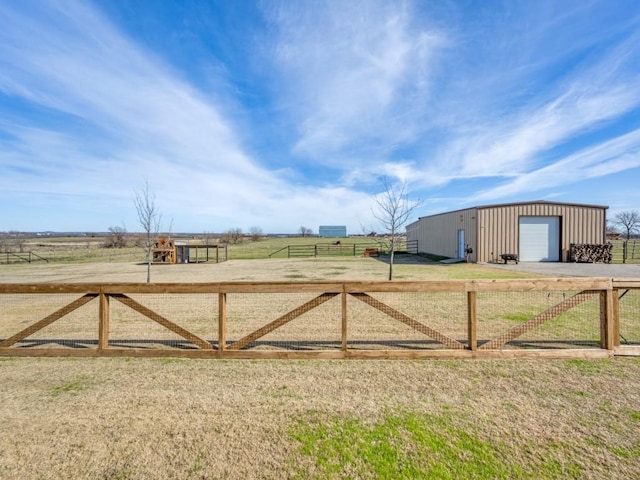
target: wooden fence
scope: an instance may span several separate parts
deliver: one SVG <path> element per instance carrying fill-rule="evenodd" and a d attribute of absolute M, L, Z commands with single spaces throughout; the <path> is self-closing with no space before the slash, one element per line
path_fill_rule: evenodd
<path fill-rule="evenodd" d="M 385 251 L 387 247 L 383 242 L 372 242 L 350 243 L 340 241 L 331 243 L 321 243 L 301 245 L 288 245 L 277 250 L 269 254 L 269 258 L 283 258 L 306 257 L 331 256 L 363 256 L 366 250 L 371 249 L 375 249 L 379 251 Z"/>
<path fill-rule="evenodd" d="M 0 255 L 0 260 L 4 260 L 4 262 L 0 261 L 0 263 L 4 263 L 8 264 L 15 263 L 29 263 L 41 261 L 48 263 L 49 261 L 48 259 L 39 255 L 34 252 L 20 252 L 18 253 L 6 252 Z"/>
<path fill-rule="evenodd" d="M 90 284 L 0 284 L 0 356 L 171 356 L 201 358 L 389 358 L 608 357 L 614 355 L 640 355 L 640 280 L 591 278 L 559 278 L 555 279 L 394 282 L 221 283 L 145 284 L 118 283 Z"/>

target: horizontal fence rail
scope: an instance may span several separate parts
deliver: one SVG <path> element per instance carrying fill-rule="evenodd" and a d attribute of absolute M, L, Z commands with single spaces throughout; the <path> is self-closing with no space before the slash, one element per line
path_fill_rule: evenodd
<path fill-rule="evenodd" d="M 606 357 L 614 355 L 640 355 L 640 280 L 596 278 L 541 279 L 398 282 L 248 282 L 156 284 L 119 283 L 63 284 L 0 284 L 0 356 L 172 356 L 202 358 L 377 358 Z"/>

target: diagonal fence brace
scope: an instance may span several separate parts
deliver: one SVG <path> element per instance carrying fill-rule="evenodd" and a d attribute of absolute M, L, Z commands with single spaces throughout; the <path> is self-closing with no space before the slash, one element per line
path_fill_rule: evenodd
<path fill-rule="evenodd" d="M 350 295 L 380 311 L 431 338 L 453 349 L 465 349 L 464 344 L 412 318 L 385 304 L 365 293 L 350 293 Z"/>
<path fill-rule="evenodd" d="M 292 320 L 313 309 L 333 298 L 340 294 L 338 293 L 324 293 L 309 301 L 257 330 L 228 346 L 226 350 L 239 350 L 276 329 L 284 325 Z"/>
<path fill-rule="evenodd" d="M 518 337 L 540 326 L 548 321 L 588 300 L 601 292 L 593 290 L 585 290 L 561 302 L 521 324 L 514 327 L 503 334 L 479 346 L 479 349 L 487 350 L 499 348 Z"/>
<path fill-rule="evenodd" d="M 213 346 L 207 341 L 181 327 L 180 326 L 141 304 L 124 294 L 109 294 L 110 297 L 115 299 L 161 325 L 193 343 L 202 349 L 207 350 L 212 350 Z"/>
<path fill-rule="evenodd" d="M 9 347 L 33 334 L 77 309 L 88 303 L 95 298 L 98 297 L 98 293 L 88 293 L 70 303 L 60 309 L 3 341 L 0 344 L 0 348 Z"/>

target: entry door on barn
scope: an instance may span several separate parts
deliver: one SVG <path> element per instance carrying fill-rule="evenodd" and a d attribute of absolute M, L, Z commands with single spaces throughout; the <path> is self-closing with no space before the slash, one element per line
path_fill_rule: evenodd
<path fill-rule="evenodd" d="M 560 218 L 556 216 L 522 216 L 519 220 L 519 255 L 520 261 L 546 261 L 550 262 L 559 261 L 560 251 Z"/>

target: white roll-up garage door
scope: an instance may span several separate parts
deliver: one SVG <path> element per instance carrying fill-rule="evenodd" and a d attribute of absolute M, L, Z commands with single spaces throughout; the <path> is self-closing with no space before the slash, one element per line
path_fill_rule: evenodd
<path fill-rule="evenodd" d="M 520 261 L 559 261 L 560 231 L 560 227 L 559 217 L 548 217 L 524 216 L 519 218 L 519 257 Z"/>

